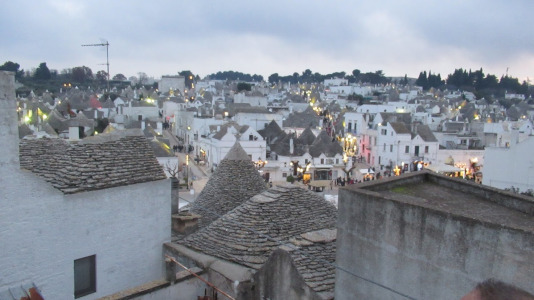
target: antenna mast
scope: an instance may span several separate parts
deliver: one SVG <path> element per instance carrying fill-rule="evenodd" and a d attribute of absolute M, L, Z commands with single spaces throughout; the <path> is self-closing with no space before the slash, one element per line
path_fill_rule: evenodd
<path fill-rule="evenodd" d="M 91 44 L 87 44 L 81 45 L 82 47 L 91 46 L 105 46 L 106 48 L 106 57 L 107 75 L 107 88 L 108 94 L 110 91 L 110 84 L 109 63 L 109 43 L 107 40 L 105 43 Z"/>

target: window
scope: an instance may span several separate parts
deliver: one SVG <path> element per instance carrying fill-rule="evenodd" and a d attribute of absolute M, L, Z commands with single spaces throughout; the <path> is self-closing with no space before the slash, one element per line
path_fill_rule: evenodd
<path fill-rule="evenodd" d="M 79 298 L 96 292 L 96 255 L 93 255 L 78 259 L 74 261 L 74 292 L 75 298 Z"/>
<path fill-rule="evenodd" d="M 386 144 L 384 143 L 383 147 L 383 151 L 386 151 Z"/>
<path fill-rule="evenodd" d="M 393 152 L 393 145 L 390 145 L 390 152 Z"/>
<path fill-rule="evenodd" d="M 285 178 L 287 177 L 287 173 L 282 173 L 282 177 Z"/>
<path fill-rule="evenodd" d="M 321 165 L 322 164 L 324 164 L 324 159 L 322 157 L 320 160 Z"/>
<path fill-rule="evenodd" d="M 381 132 L 382 135 L 387 135 L 387 129 L 382 129 Z"/>
<path fill-rule="evenodd" d="M 254 140 L 254 136 L 252 135 L 253 134 L 249 135 L 249 141 L 250 141 Z"/>
<path fill-rule="evenodd" d="M 429 153 L 429 146 L 425 146 L 424 152 L 427 154 Z"/>
<path fill-rule="evenodd" d="M 405 153 L 409 153 L 409 149 L 410 147 L 409 146 L 405 146 Z"/>

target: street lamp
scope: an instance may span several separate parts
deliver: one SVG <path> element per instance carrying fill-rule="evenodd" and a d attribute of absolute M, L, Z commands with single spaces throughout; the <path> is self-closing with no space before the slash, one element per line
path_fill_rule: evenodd
<path fill-rule="evenodd" d="M 189 169 L 189 154 L 186 154 L 186 176 L 187 180 L 186 181 L 187 188 L 189 191 L 189 172 L 190 174 Z"/>
<path fill-rule="evenodd" d="M 255 166 L 258 170 L 264 167 L 268 162 L 269 161 L 263 161 L 260 156 L 257 161 L 254 162 Z"/>

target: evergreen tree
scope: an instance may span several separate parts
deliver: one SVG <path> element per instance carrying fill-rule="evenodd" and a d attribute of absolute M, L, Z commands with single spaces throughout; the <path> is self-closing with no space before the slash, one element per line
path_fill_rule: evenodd
<path fill-rule="evenodd" d="M 36 70 L 33 77 L 37 80 L 47 80 L 51 79 L 51 75 L 50 71 L 47 66 L 45 62 L 42 62 Z"/>
<path fill-rule="evenodd" d="M 427 75 L 426 71 L 422 71 L 424 72 L 420 72 L 419 76 L 415 83 L 418 87 L 419 86 L 423 87 L 423 89 L 427 89 L 428 83 Z"/>

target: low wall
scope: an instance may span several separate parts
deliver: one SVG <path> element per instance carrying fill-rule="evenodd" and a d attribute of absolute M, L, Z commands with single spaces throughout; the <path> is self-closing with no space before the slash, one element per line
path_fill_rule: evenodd
<path fill-rule="evenodd" d="M 461 217 L 383 198 L 378 193 L 344 189 L 340 191 L 336 263 L 341 267 L 370 281 L 366 281 L 346 272 L 337 269 L 335 299 L 402 299 L 402 297 L 370 282 L 375 282 L 417 299 L 459 299 L 481 281 L 493 277 L 518 286 L 530 292 L 534 292 L 532 281 L 534 274 L 534 236 L 531 232 L 506 228 L 496 224 L 483 223 L 466 217 Z"/>

